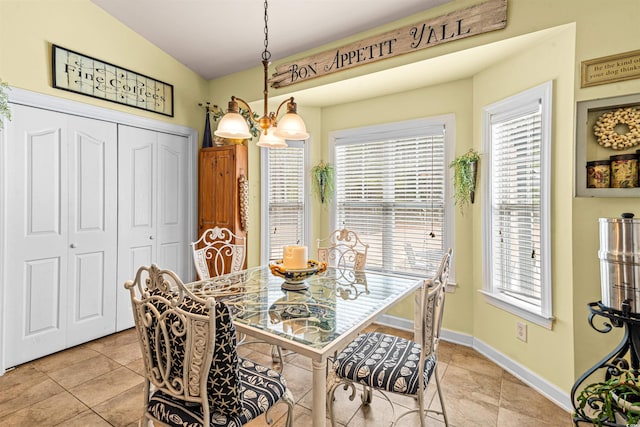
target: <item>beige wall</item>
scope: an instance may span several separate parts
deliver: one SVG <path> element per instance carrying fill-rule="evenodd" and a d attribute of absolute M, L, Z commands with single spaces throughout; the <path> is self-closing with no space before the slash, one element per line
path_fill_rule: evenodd
<path fill-rule="evenodd" d="M 572 174 L 571 161 L 573 149 L 572 135 L 573 107 L 573 52 L 575 29 L 573 25 L 567 25 L 565 29 L 541 42 L 536 46 L 497 64 L 477 74 L 474 78 L 474 138 L 477 150 L 482 151 L 482 107 L 548 81 L 553 81 L 553 103 L 552 110 L 553 124 L 551 142 L 552 178 L 551 212 L 553 305 L 554 323 L 552 331 L 528 322 L 528 338 L 526 343 L 515 339 L 515 329 L 517 317 L 486 303 L 484 296 L 477 291 L 474 295 L 474 337 L 495 348 L 565 390 L 573 384 L 573 340 L 571 226 L 572 194 Z M 474 212 L 474 235 L 479 237 L 474 241 L 473 261 L 475 289 L 482 289 L 482 271 L 481 212 L 477 208 Z M 563 354 L 562 358 L 554 358 L 554 363 L 549 363 L 553 354 Z M 486 203 L 480 190 L 481 205 Z"/>
<path fill-rule="evenodd" d="M 196 104 L 208 100 L 208 82 L 113 18 L 88 0 L 1 0 L 0 5 L 0 78 L 12 86 L 162 121 L 195 128 L 200 136 L 204 127 L 204 111 Z M 174 118 L 53 88 L 51 68 L 51 44 L 55 44 L 78 52 L 146 75 L 174 86 Z"/>
<path fill-rule="evenodd" d="M 515 324 L 517 317 L 488 305 L 478 291 L 482 288 L 481 215 L 482 198 L 463 216 L 456 211 L 456 276 L 459 286 L 455 293 L 448 296 L 445 323 L 446 329 L 471 335 L 568 394 L 576 377 L 609 351 L 617 336 L 604 336 L 593 331 L 587 323 L 586 303 L 599 299 L 597 220 L 598 216 L 617 216 L 621 211 L 639 208 L 637 199 L 577 199 L 573 197 L 574 113 L 577 100 L 640 92 L 639 80 L 580 89 L 580 61 L 635 49 L 640 27 L 631 22 L 640 18 L 640 4 L 633 0 L 621 0 L 614 9 L 597 0 L 543 1 L 510 0 L 508 4 L 508 24 L 504 30 L 451 43 L 301 84 L 291 88 L 299 91 L 378 71 L 555 27 L 559 28 L 550 38 L 478 73 L 469 80 L 449 82 L 404 93 L 379 97 L 374 93 L 366 101 L 322 107 L 320 139 L 323 147 L 319 158 L 314 148 L 314 163 L 327 156 L 327 138 L 331 131 L 374 123 L 405 120 L 425 115 L 455 112 L 457 125 L 457 154 L 465 151 L 471 146 L 481 148 L 481 107 L 547 80 L 553 80 L 553 152 L 552 225 L 554 325 L 551 330 L 530 324 L 528 343 L 515 340 Z M 379 29 L 298 55 L 300 57 L 427 17 L 439 15 L 478 2 L 472 1 L 454 1 L 436 9 Z M 257 68 L 244 73 L 238 82 L 231 76 L 225 79 L 224 92 L 231 93 L 246 79 L 261 79 Z M 392 313 L 407 313 L 408 300 Z M 316 210 L 314 214 L 326 222 L 329 213 Z M 255 88 L 254 99 L 260 98 Z"/>
<path fill-rule="evenodd" d="M 567 393 L 577 376 L 609 351 L 620 334 L 600 335 L 588 326 L 586 303 L 600 298 L 599 280 L 597 218 L 617 216 L 624 211 L 640 213 L 640 202 L 635 198 L 606 199 L 573 197 L 574 114 L 576 101 L 636 93 L 640 93 L 640 79 L 580 89 L 580 64 L 583 60 L 638 49 L 640 9 L 638 0 L 618 0 L 614 3 L 597 0 L 508 0 L 508 22 L 506 29 L 449 43 L 271 92 L 275 98 L 289 91 L 300 91 L 420 61 L 559 26 L 559 30 L 531 47 L 467 77 L 383 96 L 372 92 L 368 99 L 341 105 L 300 106 L 312 137 L 312 165 L 327 157 L 328 134 L 335 130 L 449 113 L 456 114 L 456 154 L 481 145 L 481 107 L 550 79 L 553 83 L 553 152 L 552 225 L 554 325 L 552 331 L 530 324 L 527 344 L 515 340 L 516 317 L 487 304 L 478 291 L 482 287 L 481 192 L 477 203 L 463 215 L 456 210 L 456 292 L 448 295 L 444 328 L 473 336 Z M 207 99 L 224 107 L 232 93 L 253 102 L 261 98 L 262 70 L 256 57 L 256 68 L 208 83 L 85 0 L 48 1 L 4 0 L 0 2 L 0 77 L 14 86 L 192 127 L 202 134 L 203 114 L 196 104 Z M 49 43 L 54 43 L 131 69 L 174 85 L 176 98 L 174 119 L 51 88 Z M 260 210 L 259 149 L 250 146 L 250 266 L 259 263 Z M 300 57 L 480 2 L 477 0 L 456 0 L 435 9 L 296 56 Z M 326 233 L 329 213 L 314 201 L 313 239 Z M 402 316 L 410 302 L 405 302 L 392 313 Z"/>

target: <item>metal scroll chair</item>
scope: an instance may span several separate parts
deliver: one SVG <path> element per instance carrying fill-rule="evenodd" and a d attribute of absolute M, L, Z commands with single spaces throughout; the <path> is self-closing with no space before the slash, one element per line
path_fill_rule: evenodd
<path fill-rule="evenodd" d="M 245 237 L 237 235 L 227 228 L 215 227 L 204 231 L 199 239 L 191 244 L 193 252 L 194 263 L 198 276 L 201 280 L 231 272 L 235 272 L 243 270 L 246 256 L 246 241 Z M 211 266 L 213 271 L 209 271 Z"/>
<path fill-rule="evenodd" d="M 418 408 L 404 413 L 397 418 L 393 412 L 394 425 L 400 425 L 400 419 L 411 413 L 419 413 L 421 427 L 426 425 L 426 412 L 434 412 L 443 416 L 445 425 L 449 426 L 437 371 L 437 350 L 444 306 L 445 290 L 447 282 L 452 251 L 450 249 L 444 256 L 437 272 L 433 278 L 424 281 L 421 298 L 420 334 L 414 341 L 379 332 L 372 332 L 360 335 L 338 354 L 329 372 L 327 398 L 329 413 L 332 425 L 336 426 L 333 405 L 335 390 L 341 385 L 346 389 L 351 388 L 350 400 L 354 399 L 356 392 L 356 384 L 361 384 L 363 388 L 362 400 L 365 405 L 369 405 L 372 401 L 374 390 L 378 391 L 396 410 L 391 400 L 385 393 L 396 393 L 415 397 L 418 402 Z M 437 391 L 441 406 L 441 411 L 426 408 L 425 395 L 429 380 L 435 376 Z"/>
<path fill-rule="evenodd" d="M 355 271 L 360 271 L 364 270 L 369 245 L 362 242 L 355 232 L 346 229 L 334 230 L 327 238 L 317 240 L 317 248 L 318 260 L 322 262 L 326 262 L 328 266 L 344 269 L 345 268 L 351 268 Z"/>
<path fill-rule="evenodd" d="M 194 263 L 198 276 L 202 280 L 228 273 L 236 272 L 242 270 L 244 267 L 246 255 L 246 238 L 233 233 L 228 228 L 216 227 L 205 230 L 197 241 L 191 243 Z M 273 345 L 271 352 L 274 363 L 280 363 L 280 373 L 284 368 L 284 361 L 281 348 Z M 253 340 L 247 340 L 246 334 L 238 334 L 238 345 L 260 342 Z M 213 271 L 210 271 L 210 265 L 213 265 Z"/>
<path fill-rule="evenodd" d="M 286 426 L 291 427 L 294 405 L 292 396 L 280 374 L 273 370 L 246 359 L 238 357 L 236 350 L 235 330 L 227 305 L 213 298 L 203 299 L 192 294 L 172 271 L 159 269 L 156 265 L 140 267 L 134 281 L 126 281 L 125 286 L 130 292 L 135 324 L 142 352 L 145 372 L 144 403 L 144 426 L 151 421 L 156 425 L 203 427 L 216 426 L 241 426 L 264 413 L 268 423 L 272 423 L 268 412 L 277 402 L 285 402 L 288 406 Z"/>

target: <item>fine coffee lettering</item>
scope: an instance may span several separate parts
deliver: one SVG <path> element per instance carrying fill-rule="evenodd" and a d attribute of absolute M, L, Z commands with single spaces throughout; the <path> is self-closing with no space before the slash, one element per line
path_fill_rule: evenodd
<path fill-rule="evenodd" d="M 65 71 L 73 80 L 75 84 L 90 83 L 97 90 L 107 93 L 115 94 L 124 100 L 127 97 L 135 97 L 138 102 L 145 102 L 150 99 L 164 102 L 166 99 L 161 93 L 156 93 L 143 82 L 133 79 L 127 79 L 127 75 L 121 72 L 115 75 L 104 68 L 94 67 L 87 69 L 83 68 L 77 61 L 72 64 L 65 64 Z M 161 88 L 155 88 L 155 92 L 159 92 Z M 108 73 L 112 75 L 107 77 Z M 94 74 L 102 74 L 97 76 Z"/>

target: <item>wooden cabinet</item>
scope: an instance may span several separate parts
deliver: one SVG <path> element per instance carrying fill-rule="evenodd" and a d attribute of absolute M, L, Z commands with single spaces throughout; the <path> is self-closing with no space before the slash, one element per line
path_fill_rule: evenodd
<path fill-rule="evenodd" d="M 246 230 L 242 229 L 240 201 L 240 177 L 247 174 L 247 147 L 242 145 L 231 145 L 222 147 L 201 148 L 199 156 L 199 200 L 198 231 L 199 237 L 207 229 L 217 226 L 227 228 L 237 235 L 246 236 Z M 244 268 L 246 268 L 246 258 L 245 263 Z"/>

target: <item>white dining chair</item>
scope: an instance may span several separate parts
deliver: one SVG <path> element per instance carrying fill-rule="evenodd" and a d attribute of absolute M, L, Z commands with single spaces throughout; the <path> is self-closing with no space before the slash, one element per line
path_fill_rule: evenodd
<path fill-rule="evenodd" d="M 317 240 L 317 254 L 319 262 L 326 262 L 328 266 L 339 268 L 351 268 L 356 271 L 360 271 L 364 270 L 369 246 L 362 241 L 355 232 L 347 229 L 334 230 L 327 238 Z"/>
<path fill-rule="evenodd" d="M 143 425 L 184 426 L 203 427 L 226 426 L 241 426 L 263 414 L 270 424 L 270 409 L 278 403 L 285 402 L 288 408 L 285 427 L 292 427 L 295 402 L 282 376 L 276 371 L 237 355 L 235 328 L 227 304 L 212 297 L 204 299 L 194 295 L 174 272 L 153 265 L 139 267 L 135 280 L 127 281 L 124 286 L 129 290 L 137 334 L 143 357 L 145 383 Z"/>
<path fill-rule="evenodd" d="M 399 420 L 412 413 L 418 413 L 421 427 L 426 427 L 426 412 L 433 412 L 442 416 L 446 427 L 449 424 L 437 369 L 437 350 L 439 342 L 446 288 L 452 252 L 450 248 L 445 255 L 435 276 L 424 281 L 421 296 L 419 336 L 414 341 L 381 332 L 371 332 L 360 335 L 336 356 L 333 365 L 329 370 L 327 398 L 329 415 L 332 425 L 336 426 L 335 416 L 333 406 L 336 389 L 340 386 L 351 389 L 350 400 L 354 399 L 356 392 L 356 385 L 362 385 L 362 401 L 364 405 L 371 405 L 375 390 L 387 400 L 392 409 L 393 425 L 400 425 Z M 386 393 L 394 393 L 417 398 L 418 409 L 408 410 L 396 418 L 395 413 L 396 406 Z M 441 410 L 427 408 L 426 392 L 429 381 L 434 376 Z"/>
<path fill-rule="evenodd" d="M 229 229 L 221 227 L 214 227 L 204 231 L 201 236 L 197 241 L 191 243 L 195 268 L 200 280 L 204 280 L 209 278 L 227 273 L 240 271 L 244 268 L 246 253 L 246 237 L 235 234 Z"/>

